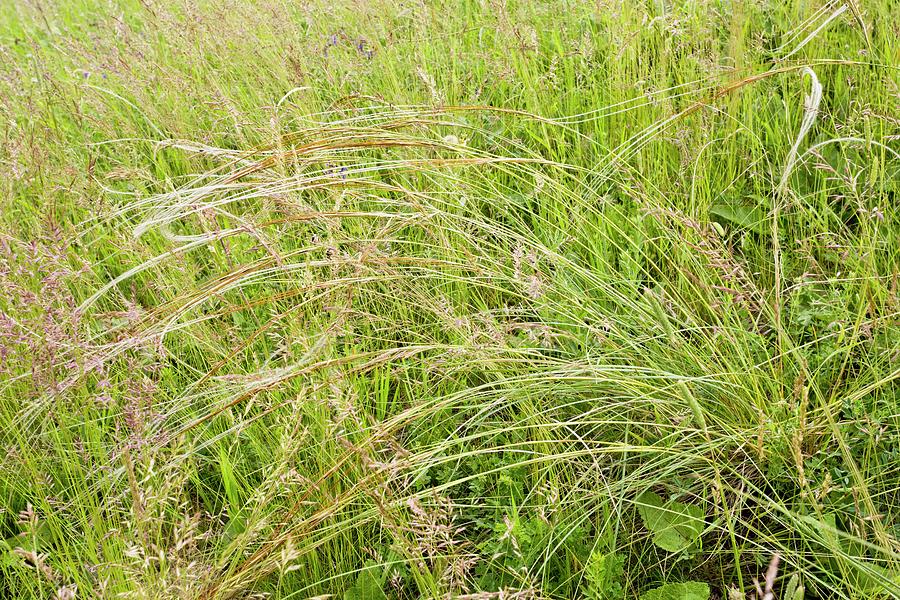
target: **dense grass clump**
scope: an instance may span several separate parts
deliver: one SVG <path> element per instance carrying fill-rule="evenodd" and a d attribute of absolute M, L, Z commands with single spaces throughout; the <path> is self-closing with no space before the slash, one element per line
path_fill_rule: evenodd
<path fill-rule="evenodd" d="M 0 6 L 0 440 L 0 595 L 12 598 L 400 598 L 646 600 L 900 598 L 900 10 L 891 0 L 686 2 L 461 0 L 452 2 L 228 0 L 13 1 Z"/>

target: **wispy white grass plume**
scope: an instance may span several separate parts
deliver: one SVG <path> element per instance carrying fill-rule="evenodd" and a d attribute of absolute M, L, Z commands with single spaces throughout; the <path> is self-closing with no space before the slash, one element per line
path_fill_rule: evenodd
<path fill-rule="evenodd" d="M 804 99 L 804 114 L 797 137 L 788 154 L 778 188 L 779 196 L 785 192 L 789 178 L 797 161 L 799 148 L 817 119 L 819 105 L 822 98 L 823 88 L 815 72 L 810 67 L 804 67 L 801 72 L 801 76 L 809 75 L 811 82 L 811 89 Z"/>

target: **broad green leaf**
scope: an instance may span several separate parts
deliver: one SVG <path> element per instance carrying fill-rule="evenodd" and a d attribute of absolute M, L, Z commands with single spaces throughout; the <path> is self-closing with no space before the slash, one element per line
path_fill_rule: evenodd
<path fill-rule="evenodd" d="M 710 590 L 707 584 L 699 582 L 684 582 L 680 583 L 667 584 L 655 589 L 646 592 L 640 596 L 640 600 L 708 600 L 710 594 Z"/>
<path fill-rule="evenodd" d="M 805 592 L 805 588 L 802 584 L 798 574 L 794 573 L 790 578 L 783 593 L 783 600 L 803 600 Z"/>
<path fill-rule="evenodd" d="M 758 206 L 751 206 L 736 204 L 713 204 L 709 210 L 710 214 L 718 217 L 738 227 L 752 230 L 763 235 L 767 234 L 766 216 L 764 211 Z"/>
<path fill-rule="evenodd" d="M 587 582 L 586 596 L 591 600 L 620 600 L 625 597 L 622 583 L 624 576 L 624 557 L 616 552 L 606 553 L 596 550 L 591 553 L 585 571 Z"/>
<path fill-rule="evenodd" d="M 650 492 L 646 492 L 637 499 L 639 513 L 645 526 L 654 534 L 653 541 L 661 548 L 670 552 L 675 553 L 692 549 L 698 544 L 704 525 L 704 512 L 698 507 L 674 501 L 664 502 L 657 494 Z"/>
<path fill-rule="evenodd" d="M 23 535 L 18 534 L 10 537 L 4 540 L 0 538 L 0 550 L 11 550 L 15 548 L 20 547 L 28 551 L 34 551 L 41 552 L 45 551 L 47 547 L 53 543 L 53 534 L 48 523 L 44 521 L 39 523 L 34 531 Z"/>
<path fill-rule="evenodd" d="M 835 553 L 829 561 L 835 571 L 842 571 L 854 589 L 872 596 L 886 592 L 895 595 L 900 594 L 900 574 L 872 561 L 867 555 L 866 546 L 851 535 L 840 530 L 834 513 L 824 514 L 823 522 L 809 517 L 808 521 L 817 525 L 830 543 L 839 545 L 841 553 Z"/>
<path fill-rule="evenodd" d="M 380 567 L 370 562 L 359 572 L 356 582 L 351 588 L 347 589 L 344 595 L 344 600 L 386 600 L 387 597 L 382 588 L 384 577 L 384 573 Z"/>

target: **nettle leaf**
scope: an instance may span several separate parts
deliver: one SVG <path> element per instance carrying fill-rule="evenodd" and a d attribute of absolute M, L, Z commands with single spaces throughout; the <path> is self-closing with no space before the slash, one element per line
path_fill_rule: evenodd
<path fill-rule="evenodd" d="M 704 526 L 704 512 L 698 507 L 674 501 L 665 502 L 656 493 L 646 492 L 637 498 L 639 514 L 646 528 L 654 534 L 653 539 L 655 544 L 666 551 L 674 553 L 693 549 L 698 545 Z"/>
<path fill-rule="evenodd" d="M 646 592 L 640 596 L 640 600 L 708 600 L 710 593 L 710 589 L 707 584 L 699 582 L 683 582 L 679 583 L 667 584 L 655 589 Z"/>

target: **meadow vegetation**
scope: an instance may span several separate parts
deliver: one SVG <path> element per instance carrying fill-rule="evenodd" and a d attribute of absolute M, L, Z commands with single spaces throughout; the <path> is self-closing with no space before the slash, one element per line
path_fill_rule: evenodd
<path fill-rule="evenodd" d="M 900 8 L 895 0 L 13 0 L 0 6 L 0 596 L 10 598 L 214 598 L 707 600 L 900 597 Z"/>

